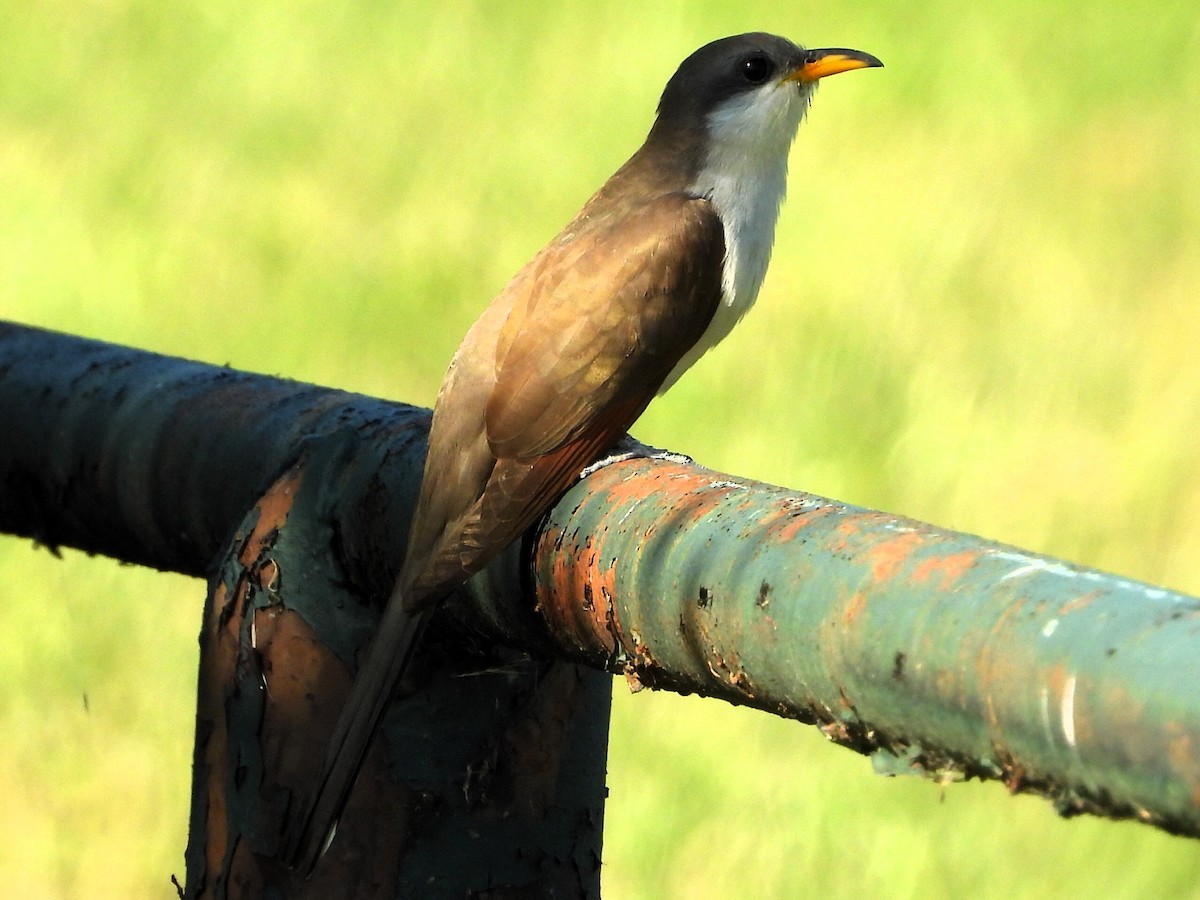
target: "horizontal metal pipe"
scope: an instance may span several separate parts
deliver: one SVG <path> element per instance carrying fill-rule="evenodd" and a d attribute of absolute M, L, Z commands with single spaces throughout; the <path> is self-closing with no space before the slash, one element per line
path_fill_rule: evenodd
<path fill-rule="evenodd" d="M 538 607 L 577 657 L 624 670 L 639 683 L 708 695 L 820 724 L 830 738 L 874 755 L 881 771 L 923 773 L 935 778 L 992 777 L 1051 797 L 1060 811 L 1137 817 L 1173 831 L 1200 834 L 1200 600 L 930 525 L 670 461 L 634 458 L 598 470 L 562 499 L 543 526 L 536 555 Z"/>
<path fill-rule="evenodd" d="M 449 606 L 463 627 L 491 639 L 625 673 L 634 683 L 706 694 L 819 724 L 830 738 L 872 755 L 882 771 L 922 773 L 936 778 L 989 777 L 1052 797 L 1061 812 L 1132 816 L 1178 833 L 1200 834 L 1200 600 L 947 530 L 705 470 L 680 460 L 635 455 L 592 471 L 562 498 L 524 545 L 501 557 Z M 352 435 L 357 447 L 331 489 L 346 578 L 368 598 L 387 592 L 419 475 L 427 413 L 378 400 L 0 323 L 0 529 L 198 575 L 210 567 L 217 549 L 264 486 L 316 435 Z M 348 638 L 331 632 L 321 638 L 339 645 Z"/>

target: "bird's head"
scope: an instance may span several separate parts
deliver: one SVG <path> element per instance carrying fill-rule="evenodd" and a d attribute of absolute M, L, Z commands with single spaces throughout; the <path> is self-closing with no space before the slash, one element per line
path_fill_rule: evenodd
<path fill-rule="evenodd" d="M 843 71 L 883 65 L 876 57 L 860 51 L 840 48 L 807 49 L 781 37 L 764 33 L 750 33 L 720 39 L 703 46 L 684 60 L 667 84 L 659 103 L 654 130 L 664 142 L 692 142 L 702 133 L 705 137 L 701 144 L 728 143 L 761 146 L 765 152 L 786 152 L 820 79 Z"/>

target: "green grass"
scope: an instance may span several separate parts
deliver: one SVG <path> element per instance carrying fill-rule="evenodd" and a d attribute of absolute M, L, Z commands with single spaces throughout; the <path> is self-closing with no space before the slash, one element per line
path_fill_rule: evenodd
<path fill-rule="evenodd" d="M 823 87 L 797 144 L 771 272 L 756 311 L 642 420 L 638 436 L 725 470 L 898 512 L 1196 593 L 1200 582 L 1200 35 L 1193 3 L 1167 0 L 1151 10 L 1081 2 L 815 4 L 546 2 L 515 5 L 432 2 L 273 5 L 114 3 L 0 6 L 0 316 L 170 353 L 430 404 L 454 344 L 486 301 L 642 139 L 661 85 L 686 52 L 718 35 L 765 27 L 811 43 L 856 46 L 881 56 L 887 69 L 838 77 Z M 1200 846 L 1129 824 L 1057 819 L 1045 803 L 979 784 L 948 787 L 872 776 L 869 763 L 796 724 L 697 700 L 616 690 L 604 879 L 608 898 L 1186 896 L 1199 890 Z M 196 646 L 203 584 L 67 554 L 62 561 L 8 538 L 0 542 L 0 883 L 9 897 L 164 896 L 185 842 Z"/>

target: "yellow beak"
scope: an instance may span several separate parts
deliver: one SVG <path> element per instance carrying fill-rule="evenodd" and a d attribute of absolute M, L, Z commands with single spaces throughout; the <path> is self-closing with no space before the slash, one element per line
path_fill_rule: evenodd
<path fill-rule="evenodd" d="M 873 55 L 858 50 L 839 48 L 806 50 L 804 63 L 783 77 L 783 81 L 798 81 L 802 83 L 814 82 L 826 76 L 861 68 L 872 67 L 882 67 L 883 63 Z"/>

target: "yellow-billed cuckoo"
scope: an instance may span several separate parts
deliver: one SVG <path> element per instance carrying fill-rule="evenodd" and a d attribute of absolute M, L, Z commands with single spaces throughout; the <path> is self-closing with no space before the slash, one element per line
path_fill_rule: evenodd
<path fill-rule="evenodd" d="M 519 272 L 473 325 L 453 358 L 435 406 L 424 476 L 402 569 L 369 655 L 360 670 L 331 740 L 314 795 L 290 831 L 284 855 L 291 864 L 307 871 L 323 853 L 374 734 L 404 672 L 430 610 L 522 533 L 586 467 L 624 435 L 653 398 L 728 333 L 754 302 L 767 268 L 779 207 L 785 192 L 788 151 L 820 77 L 883 63 L 869 54 L 849 49 L 804 49 L 781 37 L 753 32 L 710 42 L 683 61 L 661 96 L 655 121 L 642 147 L 609 179 L 562 231 Z"/>

